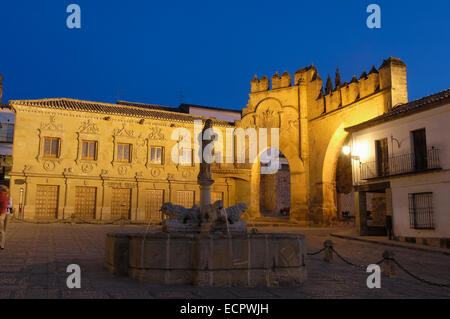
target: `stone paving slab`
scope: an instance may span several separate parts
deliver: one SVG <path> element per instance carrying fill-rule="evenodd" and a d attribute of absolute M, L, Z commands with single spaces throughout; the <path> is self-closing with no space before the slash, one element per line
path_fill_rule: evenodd
<path fill-rule="evenodd" d="M 227 299 L 246 298 L 276 298 L 289 299 L 324 298 L 450 298 L 450 289 L 430 286 L 418 281 L 399 271 L 396 278 L 382 277 L 382 289 L 368 289 L 366 285 L 367 274 L 363 270 L 352 267 L 335 258 L 331 263 L 323 262 L 323 254 L 307 257 L 306 261 L 308 274 L 308 279 L 301 287 L 279 288 L 206 288 L 187 286 L 157 286 L 140 283 L 126 277 L 118 277 L 111 274 L 104 268 L 104 249 L 107 232 L 138 232 L 146 230 L 144 226 L 46 224 L 10 223 L 8 231 L 6 249 L 0 252 L 0 298 L 169 298 L 223 298 Z M 331 237 L 329 232 L 337 232 L 343 229 L 285 227 L 287 228 L 260 228 L 259 232 L 278 232 L 305 233 L 308 251 L 315 251 L 323 247 L 323 240 L 332 239 L 338 252 L 355 263 L 368 264 L 379 260 L 384 250 L 388 248 L 394 252 L 397 259 L 411 271 L 426 279 L 439 282 L 450 283 L 450 257 L 445 255 L 396 247 L 388 247 L 366 242 L 354 241 Z M 75 263 L 81 266 L 81 289 L 68 289 L 66 285 L 66 266 Z M 158 231 L 159 227 L 151 227 L 150 232 Z"/>

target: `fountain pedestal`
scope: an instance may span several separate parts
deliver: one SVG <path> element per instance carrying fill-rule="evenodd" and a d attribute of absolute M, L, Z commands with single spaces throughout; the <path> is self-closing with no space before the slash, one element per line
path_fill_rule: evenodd
<path fill-rule="evenodd" d="M 136 280 L 151 284 L 172 285 L 190 285 L 214 287 L 229 287 L 233 286 L 250 287 L 263 287 L 296 286 L 300 285 L 305 281 L 307 276 L 305 263 L 306 251 L 304 234 L 255 234 L 243 233 L 227 234 L 215 233 L 211 234 L 167 233 L 160 233 L 142 234 L 108 234 L 106 245 L 106 255 L 105 266 L 118 275 L 126 275 Z"/>

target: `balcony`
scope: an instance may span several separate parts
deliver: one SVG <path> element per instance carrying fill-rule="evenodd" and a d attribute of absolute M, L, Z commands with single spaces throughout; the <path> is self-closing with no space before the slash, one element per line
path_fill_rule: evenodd
<path fill-rule="evenodd" d="M 373 161 L 360 164 L 360 176 L 361 180 L 366 180 L 408 174 L 417 173 L 432 170 L 441 169 L 439 157 L 439 149 L 435 148 L 432 148 L 427 151 L 425 156 L 418 156 L 414 153 L 391 156 L 387 161 L 381 162 Z"/>

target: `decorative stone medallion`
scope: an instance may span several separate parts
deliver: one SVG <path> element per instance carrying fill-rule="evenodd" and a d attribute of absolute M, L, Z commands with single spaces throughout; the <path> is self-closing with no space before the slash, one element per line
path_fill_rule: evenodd
<path fill-rule="evenodd" d="M 159 168 L 152 168 L 151 171 L 151 176 L 153 177 L 157 177 L 161 175 L 161 169 Z"/>
<path fill-rule="evenodd" d="M 44 161 L 43 166 L 43 168 L 47 171 L 51 171 L 55 169 L 55 163 L 52 161 Z"/>
<path fill-rule="evenodd" d="M 88 173 L 92 171 L 93 167 L 93 165 L 89 163 L 85 163 L 83 164 L 82 164 L 81 168 L 83 173 Z"/>
<path fill-rule="evenodd" d="M 127 167 L 125 166 L 119 166 L 118 169 L 118 173 L 121 175 L 125 175 L 127 172 Z"/>

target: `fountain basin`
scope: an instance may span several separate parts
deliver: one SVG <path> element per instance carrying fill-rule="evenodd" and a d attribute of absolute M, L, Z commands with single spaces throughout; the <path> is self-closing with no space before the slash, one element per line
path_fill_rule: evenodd
<path fill-rule="evenodd" d="M 306 245 L 304 234 L 264 234 L 242 233 L 225 234 L 219 233 L 200 234 L 184 233 L 169 233 L 159 232 L 145 234 L 141 233 L 119 234 L 111 233 L 107 235 L 105 257 L 105 265 L 112 272 L 119 275 L 125 275 L 142 282 L 161 285 L 192 285 L 210 287 L 228 287 L 232 286 L 253 287 L 265 287 L 294 286 L 301 285 L 306 279 L 307 275 L 305 263 Z"/>

